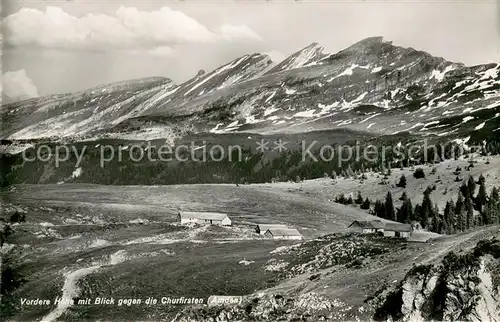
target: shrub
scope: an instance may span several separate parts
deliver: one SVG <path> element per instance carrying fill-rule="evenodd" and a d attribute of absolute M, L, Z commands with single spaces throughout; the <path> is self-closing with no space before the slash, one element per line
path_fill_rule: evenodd
<path fill-rule="evenodd" d="M 403 174 L 400 178 L 399 183 L 398 181 L 397 187 L 406 188 L 407 182 L 406 178 Z"/>
<path fill-rule="evenodd" d="M 23 213 L 21 213 L 17 211 L 15 213 L 10 216 L 10 222 L 13 223 L 18 223 L 25 222 L 26 220 L 26 215 Z"/>
<path fill-rule="evenodd" d="M 425 178 L 425 173 L 423 169 L 421 168 L 417 168 L 414 173 L 414 175 L 413 173 L 414 178 L 418 179 Z"/>

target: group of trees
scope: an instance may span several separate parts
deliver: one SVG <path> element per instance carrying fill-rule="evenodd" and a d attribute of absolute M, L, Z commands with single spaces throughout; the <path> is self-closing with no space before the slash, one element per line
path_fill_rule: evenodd
<path fill-rule="evenodd" d="M 471 177 L 461 185 L 456 202 L 451 200 L 446 203 L 443 215 L 440 219 L 441 225 L 440 233 L 453 233 L 466 230 L 474 227 L 497 223 L 500 221 L 500 201 L 499 192 L 497 187 L 493 187 L 489 196 L 485 185 L 485 178 L 481 175 L 477 182 Z M 478 190 L 476 195 L 476 189 Z"/>
<path fill-rule="evenodd" d="M 372 214 L 381 218 L 404 223 L 414 223 L 418 222 L 424 228 L 430 231 L 442 234 L 451 234 L 467 230 L 476 227 L 500 222 L 500 204 L 499 189 L 495 186 L 488 196 L 485 184 L 486 179 L 481 175 L 476 183 L 472 176 L 465 182 L 460 187 L 456 201 L 450 200 L 446 203 L 445 210 L 441 213 L 439 207 L 431 199 L 431 195 L 437 186 L 429 187 L 423 192 L 423 198 L 421 203 L 414 206 L 405 191 L 399 199 L 402 203 L 398 209 L 394 205 L 392 194 L 388 191 L 384 201 L 380 200 L 376 200 L 372 209 L 370 209 L 370 202 L 367 197 L 364 201 L 359 193 L 355 203 L 364 205 L 363 209 L 367 209 L 366 204 Z M 353 198 L 346 199 L 339 196 L 335 200 L 340 203 L 351 204 L 354 202 L 345 201 Z"/>
<path fill-rule="evenodd" d="M 338 203 L 346 205 L 350 205 L 354 204 L 359 205 L 361 209 L 365 209 L 366 210 L 370 209 L 371 201 L 367 198 L 363 199 L 361 192 L 358 191 L 358 195 L 357 195 L 356 199 L 353 199 L 351 195 L 350 196 L 346 198 L 344 194 L 340 194 L 335 198 L 335 202 Z"/>
<path fill-rule="evenodd" d="M 366 172 L 382 172 L 386 175 L 390 175 L 391 167 L 407 167 L 432 163 L 435 154 L 441 154 L 445 157 L 453 156 L 452 147 L 436 145 L 437 152 L 429 151 L 426 158 L 423 150 L 411 158 L 406 147 L 402 144 L 400 150 L 404 157 L 394 151 L 383 148 L 407 141 L 412 137 L 405 135 L 373 138 L 362 136 L 357 132 L 339 131 L 337 138 L 338 143 L 330 142 L 334 152 L 330 161 L 328 151 L 322 151 L 319 145 L 311 149 L 311 154 L 317 157 L 321 156 L 318 161 L 304 157 L 300 145 L 278 154 L 274 152 L 262 153 L 249 143 L 242 143 L 242 157 L 240 161 L 236 155 L 223 155 L 221 160 L 211 160 L 200 162 L 192 160 L 177 162 L 149 161 L 147 157 L 138 162 L 130 159 L 126 151 L 121 159 L 116 157 L 101 167 L 102 156 L 99 145 L 115 145 L 117 150 L 121 142 L 114 140 L 103 140 L 74 146 L 83 157 L 81 164 L 82 173 L 78 178 L 71 177 L 77 161 L 76 156 L 71 153 L 67 161 L 47 171 L 51 165 L 44 161 L 24 162 L 20 155 L 0 155 L 0 162 L 5 170 L 0 175 L 0 186 L 7 186 L 13 183 L 56 183 L 62 181 L 119 185 L 136 184 L 178 184 L 201 183 L 254 183 L 278 181 L 298 181 L 326 176 L 334 178 L 338 176 L 363 180 L 366 176 Z M 376 147 L 375 159 L 356 158 L 341 146 L 359 147 L 360 152 L 369 147 Z M 35 157 L 36 146 L 26 151 L 29 158 Z M 151 152 L 153 158 L 158 158 L 158 150 L 152 147 Z M 339 164 L 338 160 L 346 160 Z M 81 152 L 86 147 L 85 153 Z"/>

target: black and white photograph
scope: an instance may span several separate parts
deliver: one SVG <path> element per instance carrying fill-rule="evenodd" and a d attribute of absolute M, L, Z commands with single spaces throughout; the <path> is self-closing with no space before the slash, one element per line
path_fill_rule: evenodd
<path fill-rule="evenodd" d="M 500 0 L 42 0 L 1 0 L 0 211 L 0 321 L 161 321 L 184 322 L 274 321 L 447 321 L 500 322 Z"/>

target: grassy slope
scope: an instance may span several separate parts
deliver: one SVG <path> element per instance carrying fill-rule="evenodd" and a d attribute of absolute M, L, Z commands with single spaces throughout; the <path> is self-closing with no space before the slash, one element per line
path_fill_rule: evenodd
<path fill-rule="evenodd" d="M 16 186 L 14 201 L 19 202 L 34 202 L 49 205 L 69 205 L 83 210 L 88 209 L 94 213 L 118 218 L 124 222 L 138 218 L 144 218 L 157 221 L 174 221 L 178 210 L 213 211 L 228 213 L 233 222 L 239 224 L 268 223 L 286 223 L 297 227 L 306 236 L 317 236 L 325 233 L 343 231 L 353 220 L 373 218 L 361 210 L 332 203 L 327 203 L 316 200 L 313 196 L 285 191 L 270 186 L 248 185 L 189 185 L 167 186 L 105 186 L 95 185 L 66 184 L 62 185 L 44 185 L 42 190 L 40 185 L 24 185 Z M 50 222 L 50 217 L 38 219 Z M 72 216 L 70 212 L 61 216 Z"/>
<path fill-rule="evenodd" d="M 449 160 L 430 166 L 422 166 L 427 177 L 423 179 L 415 179 L 411 168 L 393 169 L 388 181 L 391 185 L 380 185 L 379 182 L 383 181 L 383 176 L 377 173 L 368 174 L 368 179 L 361 184 L 360 180 L 339 178 L 335 180 L 325 179 L 306 180 L 299 185 L 294 183 L 258 184 L 254 186 L 269 187 L 283 191 L 288 191 L 292 190 L 301 195 L 315 196 L 317 200 L 322 202 L 333 199 L 339 194 L 353 194 L 354 199 L 357 195 L 357 191 L 361 191 L 363 198 L 367 197 L 374 202 L 377 198 L 384 201 L 387 191 L 391 191 L 396 206 L 400 203 L 399 198 L 405 190 L 414 205 L 421 202 L 424 190 L 429 186 L 436 185 L 436 190 L 431 193 L 431 200 L 439 205 L 442 210 L 449 199 L 456 201 L 458 190 L 462 182 L 455 182 L 456 177 L 453 173 L 458 165 L 463 169 L 459 177 L 466 181 L 471 174 L 476 181 L 481 174 L 485 175 L 487 188 L 494 186 L 500 186 L 500 157 L 489 157 L 490 164 L 485 164 L 487 158 L 479 157 L 474 167 L 466 171 L 468 164 L 467 160 Z M 395 186 L 403 173 L 407 179 L 407 188 L 400 188 Z M 431 175 L 430 173 L 435 166 L 437 174 Z M 439 176 L 441 182 L 437 182 Z"/>

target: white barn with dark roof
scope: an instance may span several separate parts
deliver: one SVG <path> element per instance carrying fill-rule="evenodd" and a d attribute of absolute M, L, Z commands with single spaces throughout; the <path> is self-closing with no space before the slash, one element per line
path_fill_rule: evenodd
<path fill-rule="evenodd" d="M 276 229 L 272 228 L 267 230 L 264 234 L 265 237 L 276 239 L 302 240 L 302 236 L 298 230 L 294 228 L 280 228 Z"/>
<path fill-rule="evenodd" d="M 177 220 L 182 224 L 191 223 L 206 224 L 224 226 L 231 226 L 231 221 L 227 214 L 222 213 L 210 212 L 192 212 L 180 211 L 177 216 Z"/>
<path fill-rule="evenodd" d="M 264 235 L 268 229 L 287 229 L 288 227 L 287 225 L 281 224 L 258 224 L 256 227 L 256 232 L 262 235 Z"/>
<path fill-rule="evenodd" d="M 379 220 L 365 221 L 359 221 L 355 220 L 349 225 L 347 230 L 351 233 L 361 233 L 365 234 L 372 233 L 381 233 L 387 237 L 392 237 L 409 238 L 412 234 L 413 230 L 411 224 L 393 223 L 384 223 Z"/>
<path fill-rule="evenodd" d="M 406 238 L 410 237 L 412 232 L 412 228 L 410 224 L 394 223 L 387 223 L 385 226 L 383 234 L 385 235 L 383 236 L 393 237 L 397 237 Z"/>

